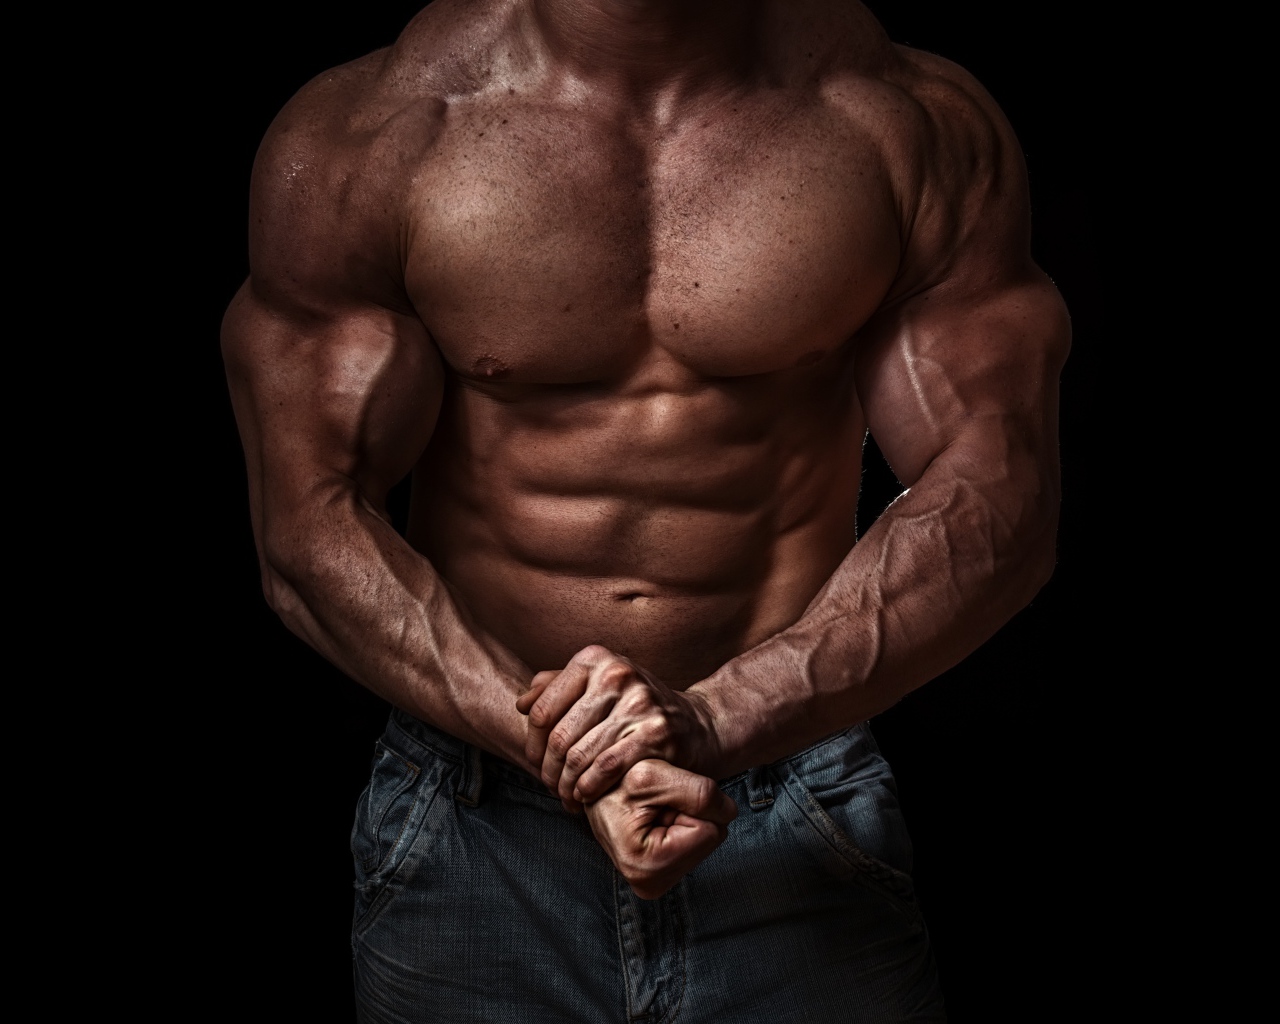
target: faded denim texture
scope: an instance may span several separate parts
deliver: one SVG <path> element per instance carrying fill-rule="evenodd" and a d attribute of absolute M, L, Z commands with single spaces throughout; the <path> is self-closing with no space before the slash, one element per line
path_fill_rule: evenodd
<path fill-rule="evenodd" d="M 866 726 L 855 727 L 788 759 L 720 783 L 740 808 L 726 842 L 667 895 L 653 902 L 635 897 L 595 841 L 584 818 L 568 814 L 533 778 L 397 711 L 375 751 L 371 782 L 360 798 L 351 842 L 357 881 L 352 941 L 359 1020 L 368 1024 L 553 1024 L 708 1024 L 712 1022 L 850 1024 L 945 1020 L 928 938 L 910 880 L 911 850 L 890 771 Z"/>

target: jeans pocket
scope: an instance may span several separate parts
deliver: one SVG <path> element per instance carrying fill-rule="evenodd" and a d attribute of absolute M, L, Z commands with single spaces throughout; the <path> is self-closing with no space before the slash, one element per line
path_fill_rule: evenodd
<path fill-rule="evenodd" d="M 375 746 L 369 782 L 359 799 L 350 843 L 354 869 L 355 911 L 353 922 L 353 941 L 373 924 L 418 871 L 422 870 L 445 827 L 436 797 L 457 781 L 457 768 L 451 761 L 422 747 L 402 746 L 395 741 L 396 730 L 391 727 Z"/>
<path fill-rule="evenodd" d="M 422 774 L 420 767 L 379 740 L 375 746 L 369 781 L 358 801 L 351 837 L 351 850 L 359 884 L 366 883 L 385 873 L 395 854 L 405 846 L 405 834 L 417 796 L 417 786 Z"/>
<path fill-rule="evenodd" d="M 854 880 L 892 902 L 899 909 L 914 916 L 918 912 L 912 880 L 909 873 L 910 843 L 893 795 L 881 776 L 873 774 L 845 781 L 844 785 L 816 795 L 790 766 L 782 765 L 775 770 L 783 792 L 774 805 L 786 818 L 798 840 L 825 869 L 841 880 Z M 889 862 L 889 858 L 898 861 L 899 866 Z"/>

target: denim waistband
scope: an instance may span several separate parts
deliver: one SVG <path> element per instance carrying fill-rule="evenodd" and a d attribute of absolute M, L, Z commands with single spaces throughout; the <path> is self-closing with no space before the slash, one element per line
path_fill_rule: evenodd
<path fill-rule="evenodd" d="M 427 752 L 460 763 L 466 762 L 469 745 L 463 741 L 416 718 L 397 708 L 393 708 L 388 725 L 388 730 L 399 735 L 411 747 L 422 748 L 423 753 Z"/>

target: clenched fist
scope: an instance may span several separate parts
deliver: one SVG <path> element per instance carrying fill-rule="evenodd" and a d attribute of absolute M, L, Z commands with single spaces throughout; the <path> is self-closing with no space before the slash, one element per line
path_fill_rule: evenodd
<path fill-rule="evenodd" d="M 595 836 L 636 894 L 645 899 L 655 899 L 664 894 L 723 842 L 728 833 L 727 825 L 737 816 L 737 806 L 710 778 L 677 768 L 661 760 L 645 759 L 631 767 L 617 787 L 585 810 Z"/>

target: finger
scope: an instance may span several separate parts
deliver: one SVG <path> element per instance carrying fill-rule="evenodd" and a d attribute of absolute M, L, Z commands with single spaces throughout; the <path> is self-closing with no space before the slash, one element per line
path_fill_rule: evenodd
<path fill-rule="evenodd" d="M 594 750 L 592 759 L 581 772 L 572 795 L 580 801 L 589 802 L 599 798 L 616 784 L 640 761 L 660 756 L 661 752 L 652 749 L 639 732 L 632 733 L 602 750 Z M 617 730 L 601 731 L 601 739 L 614 739 Z"/>
<path fill-rule="evenodd" d="M 674 865 L 683 867 L 684 874 L 708 855 L 728 837 L 728 830 L 726 826 L 680 813 L 672 824 L 660 830 L 662 834 L 654 837 L 663 849 L 664 854 L 675 857 Z"/>
<path fill-rule="evenodd" d="M 579 803 L 590 802 L 604 795 L 624 774 L 626 770 L 605 774 L 613 780 L 591 788 L 589 795 L 580 790 L 580 779 L 584 772 L 592 771 L 600 754 L 616 745 L 619 731 L 626 725 L 612 717 L 615 701 L 609 699 L 593 702 L 594 720 L 592 727 L 576 740 L 566 754 L 559 779 L 558 790 L 562 798 L 570 798 Z M 588 702 L 589 698 L 579 702 L 562 723 L 560 728 Z"/>
<path fill-rule="evenodd" d="M 600 746 L 607 749 L 621 724 L 606 722 L 617 698 L 610 694 L 593 694 L 589 692 L 572 706 L 550 733 L 544 755 L 542 775 L 544 783 L 556 789 L 563 798 L 573 798 L 572 784 L 567 789 L 561 785 L 567 760 L 579 744 L 597 727 L 608 724 L 607 737 L 600 741 Z M 575 754 L 575 776 L 591 764 L 590 760 L 580 753 Z"/>
<path fill-rule="evenodd" d="M 531 764 L 538 765 L 542 763 L 550 733 L 566 710 L 585 692 L 588 676 L 588 668 L 571 662 L 566 668 L 557 674 L 556 678 L 548 683 L 529 711 L 526 738 L 526 755 Z"/>
<path fill-rule="evenodd" d="M 559 678 L 550 685 L 531 711 L 530 720 L 540 727 L 551 729 L 544 751 L 542 775 L 544 783 L 558 791 L 565 759 L 570 749 L 592 728 L 606 717 L 627 684 L 635 681 L 636 673 L 630 663 L 612 654 L 603 646 L 593 645 L 576 654 Z M 561 796 L 572 798 L 570 787 Z M 560 680 L 567 676 L 572 681 L 569 685 Z M 549 709 L 545 717 L 542 712 L 544 707 Z M 550 722 L 544 719 L 554 715 Z M 583 681 L 581 672 L 587 673 Z"/>
<path fill-rule="evenodd" d="M 592 644 L 577 652 L 570 660 L 569 664 L 578 664 L 590 667 L 604 660 L 612 659 L 616 656 L 605 646 L 598 644 Z"/>
<path fill-rule="evenodd" d="M 667 892 L 723 842 L 727 835 L 727 828 L 710 822 L 686 816 L 680 816 L 673 825 L 651 829 L 646 842 L 647 850 L 653 869 L 630 882 L 637 895 L 645 899 L 655 899 Z"/>
<path fill-rule="evenodd" d="M 539 671 L 531 680 L 530 687 L 517 700 L 517 709 L 522 715 L 527 715 L 548 684 L 559 675 L 559 670 Z"/>
<path fill-rule="evenodd" d="M 662 760 L 647 759 L 638 762 L 624 777 L 623 786 L 635 795 L 643 797 L 646 803 L 668 806 L 696 818 L 727 826 L 737 815 L 736 804 L 718 788 L 714 780 L 674 766 Z M 600 759 L 607 757 L 608 751 Z"/>
<path fill-rule="evenodd" d="M 619 694 L 627 687 L 644 678 L 631 661 L 609 653 L 608 657 L 598 657 L 589 664 L 591 689 L 603 692 L 609 691 Z M 603 648 L 589 648 L 588 650 L 606 650 Z"/>
<path fill-rule="evenodd" d="M 738 817 L 738 808 L 734 800 L 716 786 L 712 791 L 712 799 L 700 816 L 722 827 L 726 827 Z"/>
<path fill-rule="evenodd" d="M 690 827 L 702 823 L 708 823 L 714 826 L 721 842 L 728 837 L 729 830 L 727 825 L 717 822 L 709 822 L 705 819 L 696 818 L 682 813 L 677 813 L 674 819 L 668 827 Z"/>
<path fill-rule="evenodd" d="M 531 724 L 540 729 L 551 729 L 563 715 L 585 692 L 590 673 L 589 667 L 571 662 L 548 683 L 530 709 L 529 715 Z"/>

